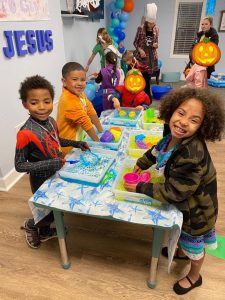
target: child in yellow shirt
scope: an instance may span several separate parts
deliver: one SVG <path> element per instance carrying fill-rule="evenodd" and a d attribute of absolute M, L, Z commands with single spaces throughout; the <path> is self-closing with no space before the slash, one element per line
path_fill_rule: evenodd
<path fill-rule="evenodd" d="M 86 131 L 89 136 L 95 141 L 100 141 L 95 131 L 94 126 L 97 128 L 98 132 L 102 132 L 103 130 L 102 126 L 95 110 L 91 102 L 89 101 L 84 93 L 84 91 L 86 84 L 86 73 L 83 67 L 79 63 L 75 62 L 69 62 L 64 65 L 62 69 L 62 79 L 63 87 L 61 96 L 58 105 L 57 117 L 57 121 L 59 132 L 59 137 L 74 140 L 80 140 L 81 138 L 82 130 Z M 73 147 L 65 147 L 63 150 L 64 157 Z"/>

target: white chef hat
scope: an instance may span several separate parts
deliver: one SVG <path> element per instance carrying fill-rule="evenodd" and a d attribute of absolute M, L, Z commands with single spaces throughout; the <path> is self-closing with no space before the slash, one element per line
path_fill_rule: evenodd
<path fill-rule="evenodd" d="M 146 18 L 145 18 L 147 22 L 156 22 L 157 7 L 155 3 L 149 3 L 151 4 L 147 4 Z"/>

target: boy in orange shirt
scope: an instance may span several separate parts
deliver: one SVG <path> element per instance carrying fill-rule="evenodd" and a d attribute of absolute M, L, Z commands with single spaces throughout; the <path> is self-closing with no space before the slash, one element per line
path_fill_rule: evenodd
<path fill-rule="evenodd" d="M 95 131 L 94 126 L 96 127 L 99 132 L 102 132 L 103 130 L 102 126 L 95 110 L 91 102 L 89 101 L 84 93 L 84 91 L 86 84 L 86 73 L 83 67 L 79 63 L 75 62 L 69 62 L 64 65 L 62 69 L 62 79 L 63 87 L 61 96 L 58 104 L 57 119 L 57 123 L 60 137 L 72 140 L 81 140 L 82 129 L 95 141 L 100 141 Z M 73 148 L 69 147 L 65 147 L 63 150 L 63 154 L 64 156 Z"/>

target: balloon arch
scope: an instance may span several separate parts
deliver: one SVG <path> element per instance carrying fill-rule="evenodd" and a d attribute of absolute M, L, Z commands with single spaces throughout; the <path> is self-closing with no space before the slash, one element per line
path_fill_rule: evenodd
<path fill-rule="evenodd" d="M 123 30 L 127 28 L 127 22 L 129 18 L 129 13 L 133 12 L 134 6 L 134 1 L 132 0 L 114 0 L 116 1 L 112 1 L 109 5 L 110 14 L 111 18 L 111 23 L 107 30 L 111 37 L 113 41 L 115 46 L 118 48 L 119 44 L 124 41 L 124 40 L 126 36 Z M 124 52 L 124 48 L 120 46 L 119 50 L 122 54 Z"/>
<path fill-rule="evenodd" d="M 110 3 L 109 6 L 111 19 L 111 23 L 107 30 L 113 41 L 113 42 L 117 49 L 119 47 L 119 48 L 120 53 L 123 53 L 125 49 L 124 47 L 120 47 L 119 46 L 119 44 L 124 41 L 124 40 L 126 36 L 123 30 L 127 28 L 127 22 L 129 18 L 129 13 L 133 12 L 134 6 L 134 1 L 132 0 L 115 0 Z M 96 86 L 93 81 L 92 82 L 88 82 L 88 83 L 85 88 L 84 92 L 88 99 L 91 101 L 95 98 L 96 94 Z"/>

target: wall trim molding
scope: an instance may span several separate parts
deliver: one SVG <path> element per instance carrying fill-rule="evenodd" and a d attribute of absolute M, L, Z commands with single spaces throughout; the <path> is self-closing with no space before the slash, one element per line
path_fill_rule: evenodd
<path fill-rule="evenodd" d="M 6 192 L 10 190 L 13 186 L 25 173 L 19 173 L 13 168 L 8 174 L 1 178 L 0 179 L 0 191 L 2 191 Z"/>

